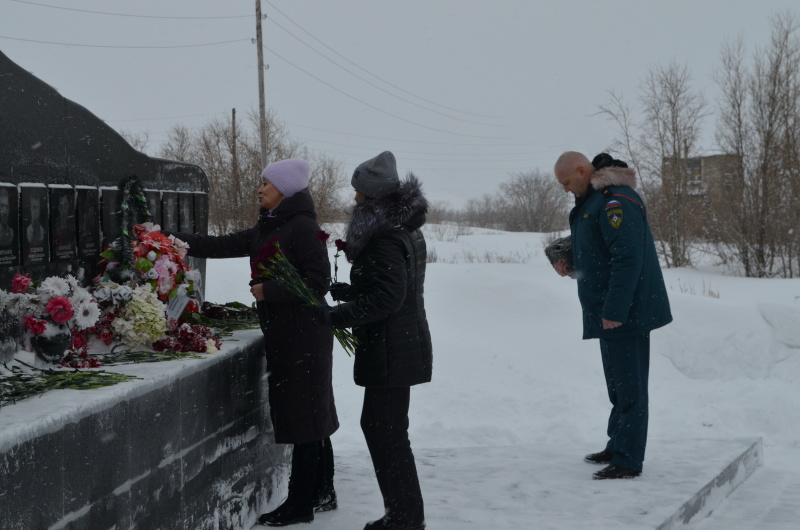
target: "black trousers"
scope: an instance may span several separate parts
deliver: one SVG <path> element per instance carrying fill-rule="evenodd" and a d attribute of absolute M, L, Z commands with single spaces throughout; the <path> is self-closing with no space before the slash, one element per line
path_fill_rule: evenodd
<path fill-rule="evenodd" d="M 290 502 L 306 509 L 310 509 L 323 498 L 332 494 L 334 489 L 333 484 L 334 465 L 333 460 L 333 452 L 329 437 L 323 440 L 293 445 L 291 472 L 288 495 Z"/>
<path fill-rule="evenodd" d="M 612 453 L 612 463 L 631 469 L 641 471 L 643 466 L 648 427 L 649 406 L 648 389 L 650 350 L 649 332 L 638 336 L 614 339 L 599 339 L 607 388 L 612 407 L 609 418 L 607 432 L 609 439 L 606 449 Z"/>
<path fill-rule="evenodd" d="M 424 507 L 417 472 L 408 434 L 409 421 L 408 414 L 410 399 L 410 387 L 401 388 L 365 388 L 361 425 L 371 457 L 377 480 L 383 499 L 386 513 L 394 524 L 400 527 L 418 527 L 424 524 Z"/>

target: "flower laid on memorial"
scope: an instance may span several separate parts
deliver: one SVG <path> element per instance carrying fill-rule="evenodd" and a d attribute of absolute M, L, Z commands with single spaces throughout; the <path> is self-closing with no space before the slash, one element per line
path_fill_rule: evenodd
<path fill-rule="evenodd" d="M 160 299 L 165 302 L 176 297 L 194 293 L 195 283 L 199 278 L 199 273 L 190 269 L 184 261 L 189 246 L 179 239 L 161 233 L 159 225 L 148 222 L 133 226 L 130 243 L 130 253 L 127 246 L 123 244 L 124 236 L 111 243 L 100 255 L 103 259 L 101 263 L 104 281 L 112 280 L 121 283 L 132 281 L 138 284 L 149 284 Z"/>
<path fill-rule="evenodd" d="M 129 346 L 142 345 L 148 345 L 160 339 L 167 330 L 165 312 L 167 307 L 152 290 L 150 284 L 143 284 L 131 289 L 130 298 L 111 322 L 111 328 L 116 335 Z"/>
<path fill-rule="evenodd" d="M 322 305 L 315 294 L 302 278 L 299 272 L 288 260 L 280 245 L 278 237 L 272 237 L 262 249 L 255 263 L 253 277 L 264 277 L 274 280 L 308 306 L 317 307 Z M 350 330 L 332 327 L 331 328 L 335 336 L 348 355 L 354 354 L 357 341 Z M 323 244 L 327 239 L 320 236 L 321 231 L 317 236 Z"/>
<path fill-rule="evenodd" d="M 157 351 L 163 351 L 170 350 L 180 352 L 193 352 L 214 354 L 218 352 L 221 344 L 210 328 L 199 324 L 180 323 L 174 319 L 170 319 L 167 328 L 166 337 L 153 343 L 153 349 Z"/>
<path fill-rule="evenodd" d="M 66 326 L 70 331 L 81 331 L 95 326 L 100 316 L 100 310 L 95 300 L 89 292 L 81 286 L 75 277 L 68 275 L 64 278 L 53 276 L 46 278 L 40 282 L 34 282 L 27 274 L 23 275 L 17 274 L 12 280 L 12 293 L 3 292 L 3 309 L 15 315 L 30 334 L 35 336 L 46 335 L 49 329 Z M 61 326 L 49 326 L 50 323 Z"/>

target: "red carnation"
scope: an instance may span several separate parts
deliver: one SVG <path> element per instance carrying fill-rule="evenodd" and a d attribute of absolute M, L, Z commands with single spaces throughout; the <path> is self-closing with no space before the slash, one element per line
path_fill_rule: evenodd
<path fill-rule="evenodd" d="M 344 241 L 340 239 L 336 239 L 334 243 L 338 252 L 339 251 L 346 252 L 347 248 L 347 243 Z"/>
<path fill-rule="evenodd" d="M 24 275 L 16 274 L 12 280 L 12 292 L 16 294 L 26 293 L 33 280 L 28 276 L 28 272 Z"/>
<path fill-rule="evenodd" d="M 29 316 L 25 316 L 23 320 L 23 324 L 27 327 L 32 335 L 41 335 L 45 331 L 46 327 L 45 321 L 36 319 L 36 318 Z"/>
<path fill-rule="evenodd" d="M 110 345 L 113 341 L 114 340 L 114 336 L 113 332 L 107 329 L 104 329 L 100 332 L 99 337 L 106 345 Z"/>
<path fill-rule="evenodd" d="M 321 230 L 317 232 L 317 236 L 318 240 L 322 243 L 326 243 L 330 236 L 331 235 L 327 233 L 323 230 Z"/>
<path fill-rule="evenodd" d="M 55 323 L 65 323 L 73 317 L 73 309 L 71 304 L 67 298 L 63 297 L 54 297 L 47 304 L 46 309 Z"/>
<path fill-rule="evenodd" d="M 133 230 L 134 234 L 137 239 L 142 239 L 142 235 L 143 236 L 147 233 L 147 229 L 141 224 L 137 224 L 133 226 Z"/>

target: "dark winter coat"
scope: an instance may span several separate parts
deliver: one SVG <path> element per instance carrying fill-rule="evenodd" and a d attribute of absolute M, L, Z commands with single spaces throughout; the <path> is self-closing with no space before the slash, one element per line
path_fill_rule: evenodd
<path fill-rule="evenodd" d="M 594 172 L 590 179 L 590 186 L 582 197 L 576 199 L 576 204 L 570 215 L 574 267 L 578 283 L 578 292 L 583 312 L 583 338 L 608 338 L 632 336 L 664 326 L 672 320 L 667 293 L 643 202 L 635 190 L 635 172 L 630 168 L 608 167 Z M 602 329 L 602 319 L 621 322 L 622 326 L 607 330 Z"/>
<path fill-rule="evenodd" d="M 427 202 L 415 177 L 411 175 L 397 190 L 376 199 L 367 199 L 356 204 L 347 231 L 347 258 L 353 263 L 350 274 L 351 288 L 347 302 L 332 308 L 331 315 L 332 324 L 337 327 L 352 327 L 354 334 L 359 341 L 354 360 L 354 379 L 357 385 L 368 387 L 405 387 L 431 381 L 432 371 L 432 346 L 423 297 L 427 253 L 424 237 L 419 229 L 425 222 Z"/>
<path fill-rule="evenodd" d="M 314 311 L 274 281 L 258 277 L 258 271 L 250 284 L 262 283 L 265 301 L 258 303 L 260 319 L 266 342 L 270 413 L 277 443 L 303 443 L 324 439 L 336 431 L 339 426 L 332 389 L 332 358 L 333 336 L 330 328 L 320 323 Z M 256 260 L 261 250 L 273 237 L 277 237 L 288 259 L 322 302 L 329 286 L 330 264 L 326 248 L 318 238 L 319 227 L 317 223 L 313 200 L 306 189 L 282 201 L 270 218 L 265 210 L 254 227 L 240 232 L 218 237 L 175 233 L 190 245 L 189 255 L 204 258 L 224 258 L 250 256 L 252 271 L 257 271 Z"/>

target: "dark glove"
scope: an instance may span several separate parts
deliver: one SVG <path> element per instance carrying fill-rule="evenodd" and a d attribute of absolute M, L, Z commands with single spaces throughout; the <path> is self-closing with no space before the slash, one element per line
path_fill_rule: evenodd
<path fill-rule="evenodd" d="M 350 296 L 351 285 L 346 283 L 341 282 L 337 282 L 330 285 L 329 291 L 334 301 L 347 301 Z"/>
<path fill-rule="evenodd" d="M 316 315 L 317 319 L 323 324 L 327 326 L 331 326 L 330 306 L 325 305 L 321 305 L 323 306 L 318 306 L 314 308 Z"/>

